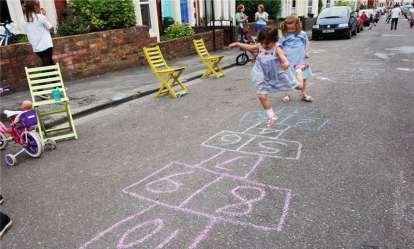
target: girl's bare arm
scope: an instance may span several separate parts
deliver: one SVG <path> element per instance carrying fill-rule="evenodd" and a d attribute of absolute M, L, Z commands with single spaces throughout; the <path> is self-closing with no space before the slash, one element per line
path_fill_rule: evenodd
<path fill-rule="evenodd" d="M 247 50 L 253 53 L 257 52 L 259 49 L 259 45 L 257 44 L 246 44 L 238 42 L 234 42 L 229 45 L 229 48 L 233 48 L 238 47 L 242 49 Z"/>
<path fill-rule="evenodd" d="M 289 63 L 286 56 L 285 55 L 282 49 L 278 46 L 277 48 L 276 46 L 276 53 L 280 61 L 280 62 L 282 69 L 286 70 L 289 66 Z"/>

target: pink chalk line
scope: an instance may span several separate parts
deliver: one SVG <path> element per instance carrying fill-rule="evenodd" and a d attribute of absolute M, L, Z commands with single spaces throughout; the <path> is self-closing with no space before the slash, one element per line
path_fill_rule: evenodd
<path fill-rule="evenodd" d="M 289 189 L 285 194 L 285 201 L 282 214 L 280 218 L 279 222 L 276 229 L 278 232 L 282 231 L 284 227 L 285 221 L 287 217 L 290 203 L 291 197 L 291 192 Z"/>
<path fill-rule="evenodd" d="M 170 179 L 177 176 L 193 174 L 194 172 L 195 171 L 191 171 L 189 172 L 184 172 L 178 173 L 164 177 L 158 179 L 150 182 L 145 185 L 145 189 L 150 192 L 159 194 L 160 193 L 170 193 L 174 192 L 183 184 Z M 161 182 L 163 181 L 167 181 L 173 184 L 174 185 L 174 189 L 171 189 L 162 191 L 154 189 L 153 189 L 149 186 L 157 182 Z"/>
<path fill-rule="evenodd" d="M 155 171 L 151 174 L 147 176 L 139 181 L 132 184 L 128 186 L 123 189 L 122 188 L 122 192 L 124 192 L 128 189 L 133 187 L 143 182 L 151 177 L 155 175 L 174 164 L 174 162 L 172 162 L 159 169 Z"/>
<path fill-rule="evenodd" d="M 226 152 L 225 150 L 221 150 L 220 152 L 205 160 L 204 160 L 197 164 L 195 165 L 199 166 L 205 163 L 207 163 L 207 162 L 212 160 L 216 158 Z"/>
<path fill-rule="evenodd" d="M 237 186 L 236 188 L 232 189 L 231 193 L 238 199 L 242 201 L 240 203 L 232 204 L 227 205 L 216 210 L 216 212 L 220 213 L 224 213 L 228 215 L 235 216 L 242 216 L 246 215 L 250 213 L 252 209 L 252 204 L 261 200 L 266 196 L 266 193 L 262 188 L 249 186 Z M 248 200 L 244 198 L 237 192 L 240 189 L 254 189 L 259 191 L 260 192 L 260 196 L 256 198 Z M 243 206 L 247 205 L 248 209 L 241 212 L 236 212 L 229 211 L 225 210 L 234 207 Z"/>
<path fill-rule="evenodd" d="M 154 249 L 161 249 L 165 247 L 173 238 L 175 238 L 179 231 L 178 229 L 176 230 L 168 237 L 160 244 Z"/>
<path fill-rule="evenodd" d="M 127 230 L 118 242 L 117 247 L 117 249 L 126 249 L 137 246 L 153 236 L 153 235 L 157 233 L 164 228 L 164 224 L 162 219 L 157 218 L 157 219 L 147 221 Z M 127 239 L 130 234 L 139 229 L 143 227 L 148 225 L 156 225 L 156 228 L 153 230 L 148 234 L 141 238 L 135 241 L 125 245 L 124 241 Z"/>
<path fill-rule="evenodd" d="M 230 169 L 222 167 L 222 166 L 232 162 L 238 160 L 242 158 L 248 158 L 245 156 L 240 156 L 233 158 L 219 164 L 214 167 L 217 168 L 228 171 L 232 171 Z"/>
<path fill-rule="evenodd" d="M 157 174 L 169 167 L 170 167 L 174 164 L 176 164 L 187 167 L 194 168 L 193 166 L 184 163 L 173 161 L 163 167 L 157 170 L 151 174 L 140 180 L 139 181 L 132 184 L 122 189 L 122 192 L 127 193 L 128 193 L 127 189 L 129 189 L 137 185 L 138 185 L 143 182 Z"/>
<path fill-rule="evenodd" d="M 255 185 L 266 187 L 271 187 L 269 188 L 276 189 L 282 191 L 291 191 L 290 189 L 284 188 L 268 185 L 250 180 L 243 177 L 233 175 L 225 173 L 219 172 L 214 171 L 209 169 L 198 166 L 191 166 L 208 172 L 214 174 L 228 178 L 229 178 L 245 182 Z"/>
<path fill-rule="evenodd" d="M 248 178 L 250 174 L 252 174 L 260 164 L 263 160 L 263 157 L 261 156 L 259 156 L 259 158 L 256 162 L 252 169 L 244 176 L 244 178 Z"/>
<path fill-rule="evenodd" d="M 178 211 L 182 211 L 182 212 L 199 216 L 208 218 L 209 219 L 216 219 L 221 220 L 228 223 L 250 227 L 252 227 L 259 230 L 268 231 L 276 230 L 277 232 L 277 227 L 271 227 L 259 225 L 251 224 L 253 223 L 242 222 L 235 220 L 221 217 L 208 214 L 196 211 L 191 209 L 185 208 L 183 208 L 165 203 L 145 197 L 138 194 L 132 192 L 128 192 L 128 194 L 134 197 L 151 202 L 170 209 Z M 279 224 L 281 223 L 279 220 Z"/>
<path fill-rule="evenodd" d="M 150 210 L 156 206 L 158 205 L 154 204 L 143 210 L 137 213 L 122 220 L 108 228 L 102 232 L 100 233 L 91 240 L 87 242 L 81 247 L 78 249 L 85 249 L 91 244 L 95 242 L 112 230 L 116 228 L 122 224 L 139 216 Z"/>
<path fill-rule="evenodd" d="M 180 204 L 179 207 L 183 207 L 184 206 L 194 197 L 206 189 L 213 184 L 223 179 L 222 175 L 221 177 L 219 177 L 203 186 L 195 192 L 189 197 Z"/>
<path fill-rule="evenodd" d="M 218 221 L 218 220 L 213 218 L 212 220 L 211 218 L 208 224 L 202 232 L 197 236 L 193 242 L 188 248 L 189 249 L 193 249 L 197 248 L 197 247 L 199 243 L 207 238 L 209 232 Z"/>

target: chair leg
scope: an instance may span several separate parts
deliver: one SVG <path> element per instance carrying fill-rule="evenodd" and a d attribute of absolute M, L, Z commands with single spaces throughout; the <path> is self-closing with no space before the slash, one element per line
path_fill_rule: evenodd
<path fill-rule="evenodd" d="M 163 92 L 165 89 L 165 84 L 169 84 L 163 81 L 161 81 L 161 86 L 155 96 L 155 97 L 159 97 Z"/>
<path fill-rule="evenodd" d="M 78 136 L 75 128 L 73 119 L 70 109 L 69 103 L 67 102 L 65 102 L 65 108 L 66 112 L 70 127 L 71 127 L 71 131 L 73 132 L 75 140 L 76 139 L 78 139 Z"/>
<path fill-rule="evenodd" d="M 45 135 L 47 134 L 44 133 L 46 129 L 45 128 L 44 123 L 40 115 L 40 111 L 37 109 L 35 109 L 36 113 L 37 120 L 38 126 L 37 125 L 39 135 L 42 143 L 44 143 L 45 139 Z"/>

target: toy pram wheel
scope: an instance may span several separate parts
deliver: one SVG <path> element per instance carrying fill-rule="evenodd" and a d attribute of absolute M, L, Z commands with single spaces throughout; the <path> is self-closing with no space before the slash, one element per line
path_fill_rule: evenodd
<path fill-rule="evenodd" d="M 0 150 L 2 150 L 6 148 L 8 144 L 8 141 L 6 136 L 2 133 L 0 133 Z"/>
<path fill-rule="evenodd" d="M 17 162 L 17 161 L 16 157 L 12 154 L 6 154 L 5 157 L 5 163 L 9 166 L 14 166 Z"/>
<path fill-rule="evenodd" d="M 243 53 L 239 54 L 236 58 L 236 64 L 239 65 L 245 65 L 249 60 L 249 58 L 247 54 L 246 53 Z"/>
<path fill-rule="evenodd" d="M 45 142 L 44 149 L 47 150 L 55 150 L 57 146 L 56 142 L 55 141 L 51 139 L 47 139 Z"/>
<path fill-rule="evenodd" d="M 39 137 L 37 133 L 33 131 L 26 131 L 21 134 L 23 142 L 24 142 L 24 149 L 27 154 L 32 157 L 38 157 L 41 155 L 42 151 L 42 145 Z"/>

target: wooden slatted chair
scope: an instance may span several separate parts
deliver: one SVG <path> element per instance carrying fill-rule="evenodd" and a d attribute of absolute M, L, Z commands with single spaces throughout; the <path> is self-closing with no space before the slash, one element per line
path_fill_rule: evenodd
<path fill-rule="evenodd" d="M 156 97 L 168 93 L 174 98 L 184 95 L 188 93 L 188 89 L 182 82 L 179 78 L 185 69 L 185 67 L 169 67 L 166 62 L 162 54 L 159 45 L 149 48 L 144 47 L 143 49 L 145 57 L 150 67 L 152 72 L 161 83 L 161 86 L 157 92 Z M 174 87 L 179 86 L 179 91 L 175 91 Z"/>
<path fill-rule="evenodd" d="M 26 76 L 28 81 L 30 91 L 32 98 L 33 107 L 37 114 L 39 134 L 43 143 L 50 138 L 55 141 L 59 141 L 69 139 L 78 139 L 69 105 L 69 99 L 66 93 L 66 90 L 64 86 L 59 64 L 56 65 L 32 68 L 25 67 Z M 66 123 L 58 126 L 46 129 L 45 121 L 53 115 L 64 116 Z M 61 92 L 61 101 L 55 101 L 55 99 L 51 97 L 52 90 L 57 89 Z"/>
<path fill-rule="evenodd" d="M 204 78 L 208 77 L 212 74 L 213 74 L 218 78 L 224 76 L 224 72 L 220 66 L 218 65 L 224 57 L 225 56 L 216 56 L 210 55 L 207 49 L 203 40 L 204 39 L 196 39 L 192 41 L 194 42 L 193 43 L 196 51 L 200 59 L 207 69 L 206 70 L 203 74 L 202 77 Z"/>

